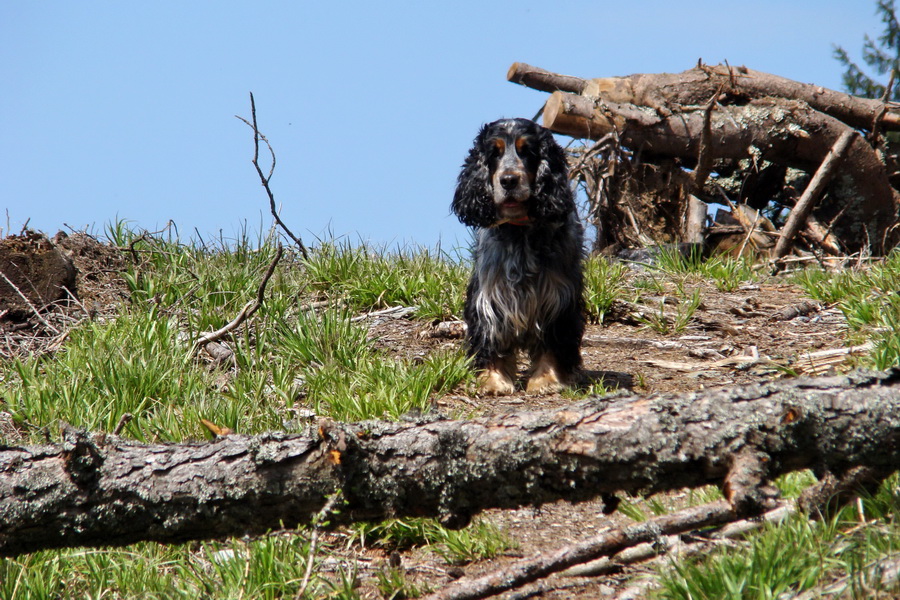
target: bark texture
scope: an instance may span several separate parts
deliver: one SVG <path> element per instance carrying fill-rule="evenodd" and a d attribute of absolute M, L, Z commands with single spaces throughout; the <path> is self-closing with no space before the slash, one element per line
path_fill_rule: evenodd
<path fill-rule="evenodd" d="M 824 182 L 817 195 L 824 197 L 796 224 L 799 229 L 814 222 L 826 224 L 846 252 L 886 253 L 898 242 L 897 229 L 900 195 L 897 191 L 897 156 L 886 138 L 876 133 L 879 129 L 900 129 L 900 111 L 896 104 L 857 97 L 741 67 L 699 65 L 684 72 L 587 79 L 555 74 L 517 62 L 507 73 L 508 80 L 551 93 L 543 112 L 543 124 L 555 132 L 599 141 L 588 154 L 600 156 L 599 148 L 611 138 L 640 157 L 641 161 L 658 165 L 669 175 L 659 195 L 681 198 L 675 212 L 686 215 L 685 199 L 693 194 L 708 202 L 721 202 L 727 187 L 734 205 L 745 203 L 778 217 L 796 202 L 797 171 L 814 174 L 841 138 L 860 129 L 870 133 L 853 137 L 838 168 Z M 677 230 L 666 236 L 651 235 L 655 243 L 682 241 Z M 627 203 L 628 181 L 621 187 L 625 200 L 608 191 L 606 202 Z M 591 214 L 616 214 L 598 200 Z M 693 181 L 678 183 L 684 167 L 694 171 Z M 615 218 L 596 219 L 595 226 L 616 226 Z M 826 244 L 823 238 L 816 246 L 834 254 L 834 240 Z M 702 186 L 711 171 L 718 172 L 714 186 Z M 653 233 L 654 220 L 633 225 Z M 603 157 L 607 166 L 622 160 Z M 624 236 L 607 236 L 616 241 Z"/>
<path fill-rule="evenodd" d="M 805 467 L 838 475 L 857 465 L 893 470 L 900 462 L 900 372 L 860 373 L 847 376 L 783 381 L 742 387 L 645 398 L 624 395 L 575 403 L 563 409 L 512 413 L 486 419 L 455 421 L 432 418 L 409 422 L 322 423 L 302 434 L 229 435 L 207 443 L 141 444 L 107 436 L 67 431 L 61 444 L 0 448 L 0 555 L 9 556 L 51 547 L 118 545 L 144 540 L 171 542 L 249 534 L 308 522 L 338 490 L 346 502 L 330 520 L 335 524 L 400 516 L 436 516 L 450 527 L 462 527 L 481 509 L 536 505 L 560 499 L 579 501 L 619 491 L 649 493 L 728 481 L 731 502 L 741 510 L 755 507 L 753 495 L 764 479 Z"/>
<path fill-rule="evenodd" d="M 891 130 L 900 129 L 900 106 L 874 99 L 862 98 L 816 85 L 803 83 L 745 67 L 732 67 L 725 65 L 701 65 L 680 73 L 636 74 L 628 76 L 586 79 L 553 73 L 524 63 L 514 63 L 506 74 L 509 81 L 547 92 L 562 91 L 620 103 L 627 103 L 665 110 L 687 106 L 703 106 L 712 98 L 723 104 L 741 104 L 754 99 L 777 97 L 802 101 L 815 110 L 825 113 L 858 129 L 871 129 L 876 119 L 881 119 L 880 123 L 883 128 Z"/>

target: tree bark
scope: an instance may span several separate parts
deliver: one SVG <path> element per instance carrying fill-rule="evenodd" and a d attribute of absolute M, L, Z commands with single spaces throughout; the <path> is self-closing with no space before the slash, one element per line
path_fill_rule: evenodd
<path fill-rule="evenodd" d="M 742 105 L 721 105 L 710 116 L 713 135 L 708 148 L 714 159 L 761 159 L 814 172 L 841 136 L 851 130 L 841 121 L 810 109 L 806 103 L 774 98 L 765 98 Z M 543 115 L 544 125 L 554 131 L 575 137 L 599 139 L 615 130 L 625 146 L 658 155 L 694 160 L 698 157 L 707 111 L 700 109 L 660 115 L 657 110 L 633 104 L 604 101 L 597 102 L 588 97 L 555 91 L 547 101 Z M 857 243 L 851 250 L 867 246 L 880 253 L 887 245 L 885 239 L 896 221 L 898 198 L 890 184 L 884 164 L 875 151 L 862 136 L 854 136 L 842 164 L 842 172 L 848 176 L 854 193 L 849 203 L 824 211 L 822 215 L 827 221 L 840 215 L 840 222 L 834 225 L 841 239 Z"/>
<path fill-rule="evenodd" d="M 890 130 L 900 130 L 900 108 L 894 103 L 885 103 L 880 100 L 863 98 L 817 86 L 742 67 L 730 67 L 726 65 L 700 65 L 677 74 L 636 74 L 627 76 L 589 79 L 557 74 L 523 63 L 514 63 L 506 74 L 509 81 L 546 92 L 563 91 L 619 103 L 628 103 L 668 111 L 685 106 L 699 106 L 705 104 L 716 95 L 721 104 L 742 104 L 750 100 L 775 97 L 805 102 L 814 109 L 829 115 L 854 128 L 871 130 L 881 111 L 887 109 L 880 126 Z"/>
<path fill-rule="evenodd" d="M 333 494 L 341 491 L 345 503 L 330 519 L 334 524 L 403 516 L 438 516 L 447 526 L 462 527 L 480 510 L 536 505 L 560 499 L 576 502 L 615 492 L 650 493 L 716 483 L 722 485 L 733 505 L 742 511 L 761 505 L 755 495 L 765 479 L 806 467 L 839 474 L 855 466 L 894 470 L 900 462 L 900 371 L 811 379 L 801 379 L 646 398 L 622 395 L 576 403 L 562 409 L 523 412 L 465 421 L 424 418 L 414 422 L 321 423 L 302 434 L 229 435 L 208 443 L 148 444 L 66 430 L 63 443 L 28 447 L 0 447 L 0 555 L 9 556 L 53 547 L 119 545 L 145 540 L 172 542 L 256 533 L 309 522 Z"/>
<path fill-rule="evenodd" d="M 816 202 L 827 186 L 834 172 L 844 156 L 853 138 L 857 134 L 854 130 L 848 129 L 838 139 L 828 153 L 789 215 L 781 231 L 773 253 L 776 259 L 782 258 L 789 252 L 796 234 L 806 223 Z"/>

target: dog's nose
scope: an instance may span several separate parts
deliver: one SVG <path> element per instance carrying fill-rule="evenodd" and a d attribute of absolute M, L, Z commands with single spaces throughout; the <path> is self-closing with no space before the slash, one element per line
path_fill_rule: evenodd
<path fill-rule="evenodd" d="M 519 184 L 520 179 L 518 175 L 514 174 L 504 174 L 499 179 L 501 185 L 504 189 L 509 190 L 516 188 Z"/>

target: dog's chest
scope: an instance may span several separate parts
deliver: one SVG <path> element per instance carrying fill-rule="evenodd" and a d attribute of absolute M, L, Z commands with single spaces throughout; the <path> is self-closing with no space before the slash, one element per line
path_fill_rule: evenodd
<path fill-rule="evenodd" d="M 492 331 L 501 336 L 513 335 L 518 336 L 535 329 L 540 329 L 542 325 L 552 319 L 571 301 L 574 290 L 571 282 L 564 274 L 564 265 L 554 263 L 558 258 L 540 253 L 522 240 L 516 240 L 515 244 L 488 234 L 480 237 L 478 242 L 475 269 L 476 286 L 470 299 L 476 310 Z"/>

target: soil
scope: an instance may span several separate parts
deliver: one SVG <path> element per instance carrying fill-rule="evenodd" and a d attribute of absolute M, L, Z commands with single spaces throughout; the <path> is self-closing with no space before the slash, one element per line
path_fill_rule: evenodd
<path fill-rule="evenodd" d="M 678 393 L 709 387 L 745 384 L 792 373 L 813 375 L 834 367 L 816 358 L 815 352 L 843 347 L 846 325 L 841 311 L 812 302 L 802 290 L 782 276 L 724 293 L 709 283 L 684 286 L 689 295 L 699 286 L 702 301 L 686 328 L 678 333 L 660 334 L 634 318 L 636 308 L 656 315 L 668 295 L 643 292 L 640 306 L 623 304 L 614 306 L 612 320 L 587 325 L 583 347 L 584 377 L 577 394 L 597 390 L 597 384 L 608 390 L 623 390 L 637 394 Z M 565 502 L 510 511 L 491 510 L 481 515 L 507 532 L 519 547 L 494 560 L 470 564 L 460 568 L 449 568 L 428 551 L 407 551 L 401 556 L 409 577 L 436 590 L 460 575 L 479 576 L 522 558 L 553 551 L 607 529 L 632 522 L 620 513 L 604 514 L 602 500 L 573 505 Z M 382 350 L 407 358 L 422 357 L 440 348 L 460 345 L 464 326 L 425 324 L 413 320 L 378 317 L 371 320 L 370 335 Z M 635 576 L 649 569 L 645 566 L 617 568 L 599 577 L 568 577 L 557 575 L 519 590 L 510 597 L 570 598 L 643 597 L 646 589 L 629 590 Z M 469 393 L 451 394 L 437 401 L 438 409 L 456 418 L 483 416 L 522 409 L 553 408 L 572 402 L 573 393 L 531 396 L 523 392 L 526 365 L 521 359 L 517 394 L 491 398 Z M 682 505 L 686 493 L 653 498 L 672 509 Z M 641 498 L 627 498 L 649 515 L 654 514 Z M 678 308 L 666 306 L 666 312 L 673 315 Z M 383 567 L 384 557 L 379 565 L 376 558 L 373 570 Z"/>
<path fill-rule="evenodd" d="M 844 347 L 846 325 L 839 310 L 811 303 L 800 289 L 783 276 L 723 293 L 708 283 L 685 284 L 688 294 L 699 286 L 702 302 L 685 328 L 680 332 L 658 333 L 634 317 L 636 312 L 658 315 L 662 301 L 669 316 L 676 314 L 678 306 L 666 303 L 673 294 L 642 292 L 641 305 L 617 304 L 605 322 L 588 324 L 583 346 L 584 376 L 578 391 L 534 397 L 520 391 L 510 396 L 484 397 L 463 388 L 436 401 L 437 409 L 456 418 L 490 415 L 508 411 L 563 406 L 581 395 L 619 389 L 641 394 L 674 393 L 716 386 L 730 386 L 796 373 L 814 374 L 834 365 L 816 359 L 814 352 Z M 408 579 L 420 588 L 436 590 L 462 575 L 480 575 L 524 557 L 555 550 L 605 529 L 630 522 L 620 511 L 606 516 L 601 500 L 573 505 L 562 501 L 541 507 L 506 511 L 492 510 L 480 515 L 506 531 L 517 547 L 492 560 L 452 567 L 428 548 L 400 549 L 364 548 L 347 544 L 346 535 L 336 531 L 325 536 L 329 552 L 322 569 L 349 563 L 358 565 L 363 597 L 378 598 L 374 574 L 398 559 Z M 0 320 L 0 352 L 7 357 L 24 353 L 51 351 L 64 341 L 66 327 L 88 315 L 102 320 L 129 298 L 121 274 L 128 256 L 121 250 L 101 243 L 85 233 L 69 235 L 59 234 L 52 241 L 73 263 L 77 271 L 78 301 L 58 304 L 42 313 Z M 420 359 L 439 349 L 460 346 L 464 330 L 462 324 L 433 324 L 406 318 L 374 315 L 364 319 L 376 346 L 397 357 Z M 556 576 L 520 589 L 513 597 L 569 598 L 630 597 L 624 591 L 647 566 L 620 568 L 597 578 Z M 653 501 L 677 507 L 686 494 L 671 494 Z M 628 497 L 629 502 L 641 506 L 646 500 Z M 527 365 L 521 363 L 521 379 Z"/>

